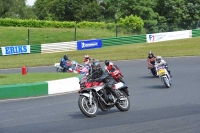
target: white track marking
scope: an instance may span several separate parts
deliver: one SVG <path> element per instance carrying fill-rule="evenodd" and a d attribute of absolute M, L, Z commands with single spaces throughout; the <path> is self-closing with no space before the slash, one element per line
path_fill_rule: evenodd
<path fill-rule="evenodd" d="M 79 91 L 71 91 L 73 92 L 68 92 L 56 94 L 47 95 L 35 97 L 19 98 L 17 99 L 10 99 L 0 100 L 0 103 L 11 101 L 19 101 L 31 99 L 36 99 L 50 97 L 62 95 L 74 93 Z"/>

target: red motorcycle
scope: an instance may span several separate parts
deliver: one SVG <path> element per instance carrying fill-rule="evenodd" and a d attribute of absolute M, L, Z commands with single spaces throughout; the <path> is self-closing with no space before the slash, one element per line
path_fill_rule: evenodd
<path fill-rule="evenodd" d="M 99 86 L 103 85 L 103 82 L 96 81 L 94 82 L 89 82 L 87 78 L 88 78 L 87 75 L 84 75 L 79 83 L 80 85 L 80 91 L 79 92 L 83 89 L 85 89 L 90 88 L 95 86 Z"/>
<path fill-rule="evenodd" d="M 121 101 L 116 101 L 116 99 L 112 94 L 106 87 L 108 86 L 104 84 L 103 80 L 104 80 L 111 75 L 107 74 L 109 76 L 106 76 L 100 81 L 94 81 L 90 82 L 90 78 L 89 77 L 85 75 L 81 80 L 80 83 L 80 87 L 78 105 L 80 110 L 85 116 L 90 117 L 94 117 L 96 116 L 98 112 L 98 108 L 102 110 L 103 111 L 107 111 L 111 109 L 111 108 L 115 106 L 121 111 L 128 111 L 130 107 L 129 93 L 128 88 L 124 83 L 120 82 L 115 84 L 112 89 L 117 92 L 116 93 L 122 98 L 118 99 Z"/>
<path fill-rule="evenodd" d="M 110 73 L 114 79 L 118 82 L 120 82 L 125 83 L 122 78 L 123 76 L 118 68 L 113 66 L 111 70 L 110 69 Z"/>

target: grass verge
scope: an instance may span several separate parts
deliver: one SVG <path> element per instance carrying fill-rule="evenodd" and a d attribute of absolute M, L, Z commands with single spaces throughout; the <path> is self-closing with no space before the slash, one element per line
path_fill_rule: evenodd
<path fill-rule="evenodd" d="M 40 54 L 24 54 L 20 55 L 4 56 L 0 56 L 0 69 L 16 68 L 20 68 L 23 66 L 31 67 L 36 66 L 47 66 L 54 65 L 54 63 L 59 62 L 65 53 L 66 54 L 68 55 L 70 59 L 74 60 L 80 63 L 83 63 L 84 56 L 85 54 L 89 54 L 91 58 L 96 58 L 102 61 L 106 60 L 106 59 L 114 61 L 115 60 L 126 60 L 143 59 L 147 58 L 147 54 L 150 50 L 154 52 L 155 55 L 160 55 L 164 57 L 168 57 L 189 56 L 199 56 L 200 54 L 200 37 L 186 39 L 171 41 L 153 43 L 137 44 L 124 45 L 109 47 L 105 47 L 100 49 L 88 50 L 78 51 L 62 52 L 58 53 Z"/>
<path fill-rule="evenodd" d="M 0 27 L 0 46 L 6 46 L 25 45 L 29 43 L 27 42 L 28 36 L 28 29 L 30 29 L 30 44 L 42 44 L 46 43 L 65 42 L 74 41 L 75 39 L 75 29 L 73 28 L 35 28 L 17 27 Z M 76 29 L 76 40 L 86 40 L 100 38 L 105 38 L 114 37 L 116 36 L 115 27 L 112 28 L 114 29 L 107 30 L 109 29 L 91 28 L 87 28 L 83 29 L 79 28 Z M 118 36 L 125 36 L 129 34 L 124 34 L 121 30 L 118 34 Z"/>
<path fill-rule="evenodd" d="M 6 74 L 0 75 L 0 85 L 17 84 L 24 84 L 29 83 L 40 82 L 54 80 L 68 78 L 77 76 L 79 74 L 69 73 L 57 73 L 53 72 L 55 73 L 28 73 L 27 75 L 17 74 Z"/>

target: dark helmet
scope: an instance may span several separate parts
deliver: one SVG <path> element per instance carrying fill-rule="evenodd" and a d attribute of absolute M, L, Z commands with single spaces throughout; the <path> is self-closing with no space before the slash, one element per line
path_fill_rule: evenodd
<path fill-rule="evenodd" d="M 95 68 L 95 70 L 99 68 L 101 68 L 100 63 L 98 60 L 97 61 L 93 61 L 92 66 L 94 70 Z"/>
<path fill-rule="evenodd" d="M 105 65 L 108 66 L 109 64 L 109 60 L 105 60 Z"/>
<path fill-rule="evenodd" d="M 68 56 L 66 55 L 64 55 L 64 59 L 67 60 L 68 60 Z"/>
<path fill-rule="evenodd" d="M 93 61 L 92 66 L 91 65 L 92 69 L 91 73 L 95 73 L 96 74 L 92 76 L 95 76 L 95 78 L 99 78 L 103 73 L 103 71 L 101 67 L 100 62 L 98 60 L 94 60 L 96 61 Z"/>

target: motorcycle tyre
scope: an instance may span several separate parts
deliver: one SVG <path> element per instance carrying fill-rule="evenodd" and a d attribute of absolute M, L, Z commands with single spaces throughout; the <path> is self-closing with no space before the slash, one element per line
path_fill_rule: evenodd
<path fill-rule="evenodd" d="M 170 88 L 170 84 L 167 83 L 166 77 L 164 78 L 163 79 L 164 83 L 167 88 Z"/>
<path fill-rule="evenodd" d="M 96 116 L 98 112 L 98 102 L 96 100 L 92 100 L 96 103 L 97 108 L 95 113 L 94 114 L 90 114 L 85 111 L 82 106 L 82 99 L 85 98 L 89 98 L 81 95 L 79 98 L 78 102 L 79 108 L 84 115 L 88 117 L 96 117 Z"/>
<path fill-rule="evenodd" d="M 151 69 L 151 72 L 155 78 L 157 75 L 157 74 L 155 70 L 156 69 Z"/>
<path fill-rule="evenodd" d="M 121 78 L 119 78 L 119 80 L 120 82 L 125 83 L 123 79 Z"/>
<path fill-rule="evenodd" d="M 59 68 L 56 68 L 56 72 L 59 73 L 60 72 Z"/>
<path fill-rule="evenodd" d="M 123 108 L 118 104 L 120 103 L 116 103 L 116 105 L 115 105 L 120 111 L 125 112 L 123 111 L 128 111 L 130 107 L 130 100 L 126 93 L 124 91 L 120 90 L 121 94 L 122 92 L 123 94 L 127 99 L 128 101 L 128 107 L 127 108 Z"/>

